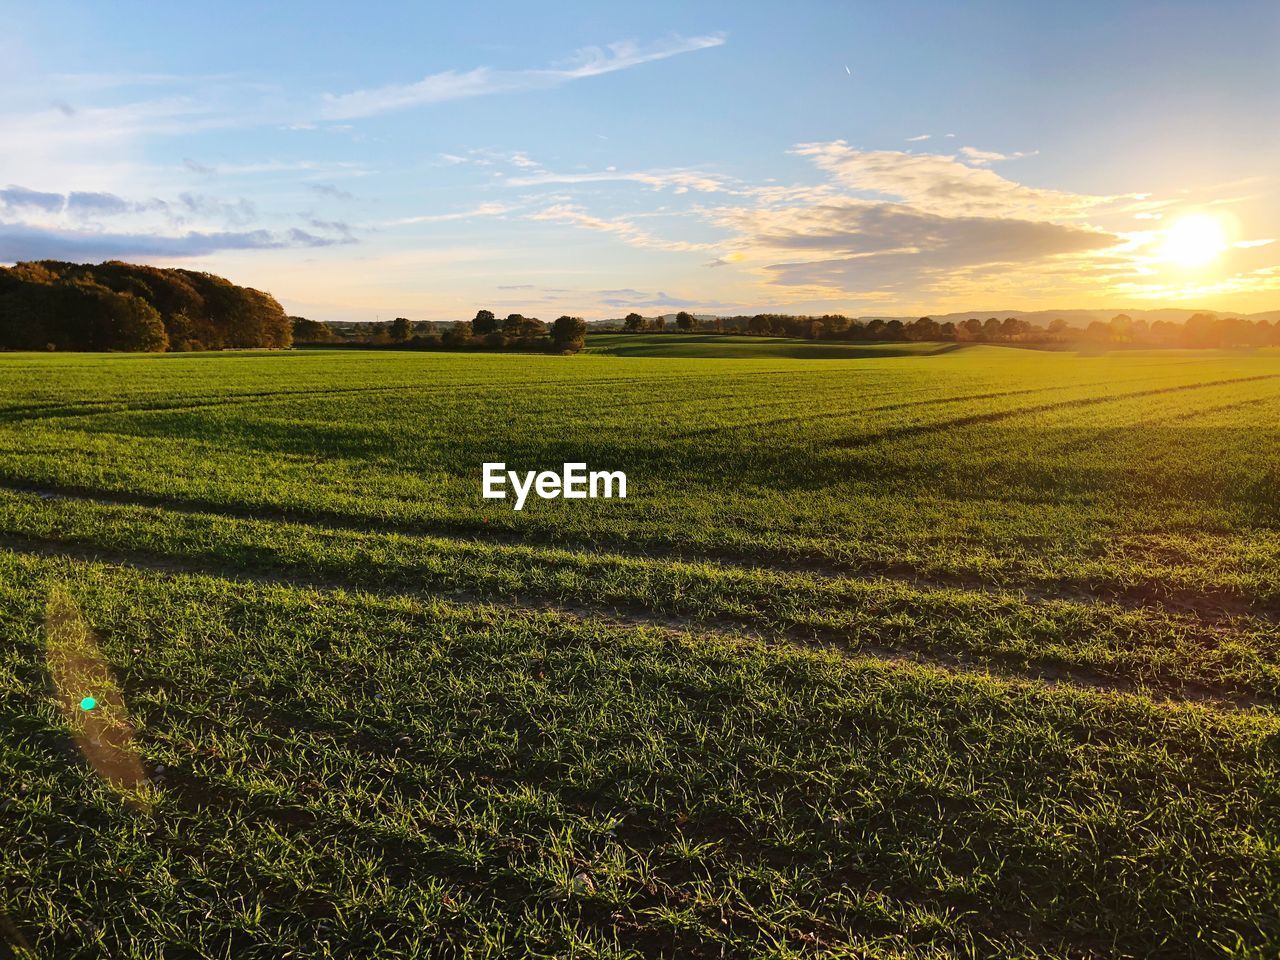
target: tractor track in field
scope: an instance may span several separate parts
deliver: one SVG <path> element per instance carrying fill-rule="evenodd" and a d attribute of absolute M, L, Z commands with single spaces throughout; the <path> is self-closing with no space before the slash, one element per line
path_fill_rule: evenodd
<path fill-rule="evenodd" d="M 1261 374 L 1252 376 L 1176 385 L 1102 396 L 1085 397 L 1005 410 L 990 411 L 937 421 L 899 426 L 850 437 L 838 444 L 845 449 L 855 449 L 903 439 L 908 439 L 975 425 L 997 422 L 1037 413 L 1092 406 L 1165 394 L 1278 379 L 1280 374 Z"/>
<path fill-rule="evenodd" d="M 460 606 L 482 606 L 523 614 L 545 614 L 565 619 L 626 629 L 647 628 L 731 641 L 752 641 L 838 654 L 851 659 L 934 668 L 951 674 L 991 677 L 1007 682 L 1058 687 L 1102 694 L 1135 694 L 1156 702 L 1201 705 L 1225 712 L 1280 708 L 1280 698 L 1259 692 L 1166 676 L 1146 685 L 1085 666 L 1033 661 L 1000 651 L 983 655 L 856 642 L 846 631 L 831 628 L 763 623 L 748 617 L 717 616 L 705 619 L 659 613 L 637 605 L 598 604 L 584 605 L 486 595 L 463 591 L 366 586 L 340 578 L 290 573 L 277 568 L 228 568 L 225 564 L 131 549 L 109 548 L 48 538 L 0 533 L 0 549 L 16 554 L 112 565 L 171 576 L 194 575 L 259 586 L 342 592 L 375 597 L 425 597 Z"/>
<path fill-rule="evenodd" d="M 922 399 L 910 400 L 872 406 L 861 406 L 834 411 L 820 410 L 816 412 L 783 416 L 730 424 L 720 424 L 700 427 L 673 435 L 684 437 L 710 435 L 745 429 L 771 427 L 794 423 L 805 423 L 839 419 L 856 415 L 923 407 L 933 407 L 962 402 L 999 399 L 1093 386 L 1100 386 L 1111 381 L 1053 385 L 1022 389 L 947 396 L 927 396 Z M 777 403 L 753 406 L 754 411 L 766 410 L 770 407 L 794 405 L 798 402 L 794 397 Z M 862 399 L 875 399 L 874 395 Z"/>
<path fill-rule="evenodd" d="M 486 386 L 486 381 L 464 382 L 454 383 L 406 383 L 356 387 L 322 387 L 287 390 L 248 391 L 174 400 L 91 400 L 30 404 L 0 408 L 0 426 L 47 419 L 70 419 L 109 416 L 115 414 L 179 412 L 212 408 L 244 406 L 261 403 L 321 397 L 389 393 L 423 392 L 450 393 L 460 388 Z M 616 378 L 602 377 L 575 382 L 586 385 L 640 382 L 638 378 Z"/>
<path fill-rule="evenodd" d="M 0 475 L 0 490 L 56 501 L 82 502 L 103 506 L 141 507 L 197 516 L 222 517 L 240 521 L 291 524 L 326 532 L 393 535 L 437 540 L 465 546 L 559 551 L 597 558 L 659 563 L 707 564 L 728 571 L 816 577 L 829 580 L 892 582 L 911 589 L 932 593 L 962 591 L 1039 604 L 1059 602 L 1088 605 L 1111 605 L 1143 615 L 1174 615 L 1186 617 L 1208 630 L 1230 632 L 1240 618 L 1280 625 L 1280 602 L 1252 602 L 1237 596 L 1169 588 L 1157 582 L 1124 585 L 1006 582 L 976 576 L 923 570 L 909 563 L 867 559 L 842 562 L 761 549 L 748 556 L 743 552 L 654 543 L 652 550 L 623 541 L 584 545 L 568 540 L 531 537 L 504 530 L 478 530 L 467 525 L 431 524 L 355 518 L 335 512 L 300 511 L 262 505 L 254 507 L 144 493 L 127 493 L 80 486 L 23 483 Z"/>

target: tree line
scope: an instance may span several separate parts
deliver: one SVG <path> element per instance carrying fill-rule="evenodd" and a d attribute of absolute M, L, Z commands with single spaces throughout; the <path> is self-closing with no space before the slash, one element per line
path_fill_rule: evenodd
<path fill-rule="evenodd" d="M 300 317 L 292 317 L 294 342 L 300 345 L 361 346 L 430 350 L 470 350 L 575 353 L 584 346 L 587 326 L 581 317 L 561 316 L 550 324 L 514 312 L 501 320 L 490 310 L 480 309 L 472 320 L 449 324 L 419 323 L 400 317 L 386 323 L 361 324 L 362 332 L 343 335 L 336 326 Z"/>
<path fill-rule="evenodd" d="M 898 319 L 856 319 L 837 314 L 814 316 L 764 314 L 703 318 L 681 311 L 675 315 L 673 327 L 668 327 L 665 317 L 647 318 L 637 313 L 628 314 L 614 330 L 630 333 L 675 331 L 828 340 L 906 341 L 1051 344 L 1085 343 L 1163 347 L 1235 347 L 1280 346 L 1280 322 L 1224 317 L 1208 313 L 1195 313 L 1184 324 L 1161 320 L 1150 322 L 1120 314 L 1107 321 L 1094 320 L 1085 327 L 1076 327 L 1059 317 L 1043 327 L 1015 317 L 993 317 L 939 322 L 924 316 L 908 323 Z"/>
<path fill-rule="evenodd" d="M 131 351 L 149 352 L 288 347 L 292 341 L 292 326 L 281 305 L 270 295 L 205 272 L 160 268 L 113 261 L 90 265 L 48 260 L 18 263 L 11 268 L 0 267 L 0 350 Z"/>

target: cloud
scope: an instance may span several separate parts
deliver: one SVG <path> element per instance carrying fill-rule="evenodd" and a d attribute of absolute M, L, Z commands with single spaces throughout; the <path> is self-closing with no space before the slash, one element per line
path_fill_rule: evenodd
<path fill-rule="evenodd" d="M 906 138 L 907 142 L 918 142 L 928 140 L 931 138 L 932 134 L 924 134 L 920 135 Z"/>
<path fill-rule="evenodd" d="M 984 165 L 996 162 L 1018 159 L 1035 155 L 1039 151 L 1026 152 L 1020 151 L 1010 154 L 1003 154 L 998 152 L 982 150 L 969 146 L 960 147 L 960 153 L 971 163 L 977 165 Z"/>
<path fill-rule="evenodd" d="M 964 146 L 960 148 L 960 153 L 966 157 L 970 162 L 981 165 L 1010 159 L 1009 156 L 993 151 L 985 151 L 969 146 Z"/>
<path fill-rule="evenodd" d="M 65 194 L 36 191 L 20 186 L 11 185 L 0 191 L 0 202 L 9 210 L 38 210 L 51 213 L 61 212 L 66 203 Z"/>
<path fill-rule="evenodd" d="M 494 202 L 486 202 L 469 209 L 445 213 L 413 216 L 401 218 L 387 222 L 384 226 L 397 226 L 427 223 L 445 222 L 470 219 L 480 217 L 500 216 L 519 208 Z"/>
<path fill-rule="evenodd" d="M 161 200 L 129 201 L 109 192 L 73 191 L 65 194 L 32 190 L 21 186 L 11 185 L 0 190 L 0 207 L 11 214 L 31 213 L 35 212 L 53 215 L 63 214 L 77 218 L 113 216 L 157 210 L 168 210 L 168 204 Z"/>
<path fill-rule="evenodd" d="M 313 183 L 308 185 L 308 189 L 322 196 L 340 200 L 350 200 L 354 199 L 354 195 L 347 191 L 343 190 L 332 184 L 324 183 Z"/>
<path fill-rule="evenodd" d="M 893 203 L 852 203 L 811 209 L 757 233 L 752 240 L 774 251 L 801 250 L 821 254 L 820 258 L 769 264 L 767 268 L 774 282 L 784 285 L 819 285 L 859 291 L 870 287 L 919 291 L 944 285 L 953 272 L 970 272 L 975 268 L 1020 267 L 1064 256 L 1080 255 L 1117 246 L 1122 238 L 1102 231 L 1041 221 L 972 217 L 942 217 Z"/>
<path fill-rule="evenodd" d="M 608 233 L 633 246 L 679 252 L 710 249 L 711 244 L 663 240 L 639 228 L 629 221 L 621 218 L 607 219 L 594 216 L 570 204 L 559 203 L 526 215 L 527 220 L 546 221 L 570 225 L 582 229 Z"/>
<path fill-rule="evenodd" d="M 610 307 L 632 310 L 648 308 L 669 308 L 714 307 L 721 304 L 670 295 L 662 291 L 651 293 L 627 288 L 618 290 L 604 290 L 596 291 L 600 303 Z"/>
<path fill-rule="evenodd" d="M 679 195 L 691 190 L 707 193 L 721 192 L 728 189 L 726 180 L 715 175 L 689 170 L 678 170 L 621 172 L 611 169 L 606 171 L 567 174 L 544 171 L 526 176 L 509 178 L 506 182 L 513 187 L 618 182 L 629 182 L 638 183 L 656 190 L 671 189 Z"/>
<path fill-rule="evenodd" d="M 821 169 L 831 175 L 837 184 L 854 190 L 894 197 L 920 208 L 943 215 L 1011 216 L 1038 219 L 1055 219 L 1077 217 L 1120 198 L 1108 196 L 1092 196 L 1023 185 L 1007 179 L 986 168 L 968 165 L 949 155 L 912 153 L 899 151 L 867 151 L 854 148 L 843 140 L 798 144 L 791 152 L 809 158 Z"/>
<path fill-rule="evenodd" d="M 66 230 L 11 223 L 0 223 L 0 262 L 45 259 L 84 261 L 141 257 L 174 258 L 197 257 L 228 250 L 259 250 L 304 247 L 322 247 L 351 242 L 349 238 L 322 236 L 298 229 L 276 232 L 261 230 L 242 232 L 192 232 L 169 236 L 149 232 L 137 234 Z"/>
<path fill-rule="evenodd" d="M 191 217 L 196 217 L 223 222 L 233 226 L 245 226 L 255 221 L 258 216 L 256 206 L 250 201 L 244 198 L 228 201 L 202 194 L 184 192 L 179 194 L 175 205 L 176 221 L 182 223 Z"/>
<path fill-rule="evenodd" d="M 552 88 L 572 81 L 606 74 L 686 53 L 718 46 L 726 42 L 722 34 L 685 38 L 678 37 L 645 47 L 629 41 L 579 50 L 572 60 L 560 65 L 539 69 L 507 70 L 479 67 L 464 72 L 446 71 L 430 75 L 412 84 L 394 84 L 337 95 L 326 95 L 320 111 L 323 118 L 333 120 L 354 119 L 429 104 L 501 93 Z"/>

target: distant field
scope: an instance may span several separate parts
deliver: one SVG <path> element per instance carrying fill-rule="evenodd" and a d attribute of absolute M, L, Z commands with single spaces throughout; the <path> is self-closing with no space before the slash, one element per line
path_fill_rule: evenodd
<path fill-rule="evenodd" d="M 786 338 L 724 335 L 676 334 L 596 334 L 588 334 L 585 352 L 595 354 L 638 357 L 737 358 L 853 359 L 863 357 L 918 356 L 947 352 L 959 349 L 955 344 L 894 342 L 866 342 L 816 341 Z"/>
<path fill-rule="evenodd" d="M 1280 353 L 1135 352 L 1093 357 L 979 346 L 832 344 L 752 338 L 594 335 L 580 357 L 349 351 L 141 356 L 0 355 L 0 920 L 42 956 L 466 956 L 1269 957 L 1280 942 Z M 533 501 L 521 512 L 480 497 L 481 462 L 535 470 L 573 461 L 628 472 L 628 500 Z M 117 790 L 92 771 L 103 749 L 147 775 L 144 786 Z M 85 725 L 136 731 L 128 750 Z M 75 708 L 90 693 L 103 701 L 96 715 Z"/>

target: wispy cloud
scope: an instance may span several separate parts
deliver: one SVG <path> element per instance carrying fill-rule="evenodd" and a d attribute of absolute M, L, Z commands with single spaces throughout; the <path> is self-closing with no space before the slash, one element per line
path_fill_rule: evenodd
<path fill-rule="evenodd" d="M 354 199 L 354 195 L 348 191 L 341 189 L 333 184 L 325 183 L 313 183 L 308 185 L 308 189 L 321 196 L 333 199 L 348 201 Z"/>
<path fill-rule="evenodd" d="M 932 134 L 924 134 L 920 135 L 906 138 L 907 142 L 916 142 L 925 141 L 931 139 Z"/>
<path fill-rule="evenodd" d="M 728 181 L 722 177 L 690 170 L 643 171 L 625 172 L 614 170 L 577 173 L 559 173 L 544 171 L 526 176 L 512 177 L 506 181 L 509 186 L 528 187 L 559 184 L 566 185 L 593 183 L 626 182 L 638 183 L 656 190 L 670 189 L 677 193 L 685 193 L 691 190 L 707 193 L 721 192 L 728 189 Z"/>
<path fill-rule="evenodd" d="M 500 216 L 519 208 L 495 202 L 487 202 L 464 210 L 435 214 L 419 215 L 399 218 L 386 222 L 384 226 L 395 226 L 456 221 L 484 217 Z"/>
<path fill-rule="evenodd" d="M 65 193 L 38 191 L 15 185 L 0 189 L 0 209 L 11 215 L 38 213 L 53 215 L 64 214 L 71 217 L 100 217 L 169 209 L 169 205 L 160 200 L 130 201 L 110 192 L 72 191 Z"/>
<path fill-rule="evenodd" d="M 984 165 L 997 162 L 1023 158 L 1029 156 L 1034 156 L 1035 152 L 1030 153 L 1021 151 L 1010 154 L 1006 154 L 978 149 L 970 146 L 960 147 L 960 153 L 971 163 L 978 165 Z"/>
<path fill-rule="evenodd" d="M 24 224 L 0 223 L 0 262 L 37 259 L 90 260 L 139 257 L 180 258 L 202 256 L 227 250 L 255 250 L 329 246 L 350 242 L 348 237 L 322 236 L 298 229 L 279 231 L 258 230 L 239 232 L 195 232 L 166 236 L 149 231 L 144 233 L 119 233 L 57 229 Z"/>
<path fill-rule="evenodd" d="M 677 252 L 708 250 L 712 244 L 664 240 L 640 228 L 625 218 L 603 218 L 592 215 L 573 205 L 560 203 L 525 215 L 527 220 L 546 221 L 570 225 L 578 228 L 611 234 L 633 246 Z"/>
<path fill-rule="evenodd" d="M 323 119 L 338 120 L 360 118 L 422 105 L 501 93 L 550 88 L 573 81 L 606 74 L 679 55 L 722 45 L 726 41 L 721 33 L 687 38 L 678 37 L 646 46 L 629 41 L 582 49 L 567 63 L 544 68 L 509 70 L 479 67 L 463 72 L 450 70 L 429 75 L 414 83 L 389 85 L 337 95 L 326 95 L 320 112 Z"/>

